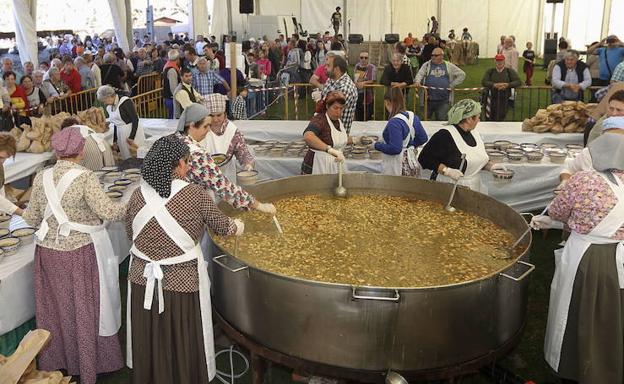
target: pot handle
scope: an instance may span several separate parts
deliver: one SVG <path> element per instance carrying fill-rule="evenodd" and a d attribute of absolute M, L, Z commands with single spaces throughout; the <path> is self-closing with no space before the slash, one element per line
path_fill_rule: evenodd
<path fill-rule="evenodd" d="M 516 277 L 509 275 L 505 273 L 500 273 L 500 275 L 516 282 L 520 282 L 521 281 L 525 278 L 531 273 L 532 273 L 535 268 L 535 264 L 534 266 L 533 264 L 520 260 L 516 262 L 525 266 L 529 268 L 523 273 L 523 274 L 518 277 Z"/>
<path fill-rule="evenodd" d="M 232 273 L 236 273 L 245 270 L 249 268 L 248 266 L 241 263 L 237 261 L 237 263 L 241 264 L 243 266 L 236 268 L 232 268 L 226 264 L 221 261 L 221 259 L 228 258 L 229 256 L 230 255 L 222 254 L 224 255 L 217 256 L 212 259 L 213 261 L 214 262 Z"/>
<path fill-rule="evenodd" d="M 358 296 L 357 291 L 359 287 L 353 286 L 352 287 L 352 298 L 354 299 L 367 300 L 386 301 L 397 302 L 400 300 L 400 295 L 398 290 L 394 288 L 394 295 L 390 297 L 385 296 L 381 296 L 359 295 Z"/>

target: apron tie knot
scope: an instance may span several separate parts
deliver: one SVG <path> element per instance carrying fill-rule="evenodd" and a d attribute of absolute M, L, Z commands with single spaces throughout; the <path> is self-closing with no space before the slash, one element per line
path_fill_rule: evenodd
<path fill-rule="evenodd" d="M 147 279 L 146 290 L 144 301 L 144 309 L 150 310 L 152 306 L 153 298 L 153 294 L 154 288 L 156 281 L 158 284 L 158 288 L 159 314 L 164 312 L 164 296 L 162 286 L 162 279 L 164 278 L 164 274 L 161 267 L 159 263 L 153 261 L 145 265 L 143 276 Z"/>

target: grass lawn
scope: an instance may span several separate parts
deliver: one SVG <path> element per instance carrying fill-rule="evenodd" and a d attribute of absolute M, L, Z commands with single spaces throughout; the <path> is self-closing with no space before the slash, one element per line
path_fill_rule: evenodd
<path fill-rule="evenodd" d="M 295 103 L 294 95 L 291 89 L 287 104 L 283 98 L 274 105 L 269 107 L 266 114 L 258 117 L 258 119 L 285 120 L 307 120 L 312 116 L 314 109 L 314 104 L 309 96 L 305 99 L 304 87 L 297 87 L 298 97 Z M 525 118 L 533 116 L 537 110 L 550 104 L 550 89 L 523 88 L 518 91 L 514 108 L 510 108 L 506 120 L 511 121 L 521 121 Z M 472 88 L 481 87 L 481 80 L 487 69 L 494 67 L 494 59 L 480 59 L 477 64 L 460 66 L 466 73 L 466 78 L 459 88 Z M 374 113 L 373 120 L 387 120 L 386 112 L 383 108 L 383 96 L 386 89 L 381 86 L 375 88 L 374 99 Z M 407 108 L 414 111 L 424 120 L 424 114 L 419 100 L 414 98 L 414 89 L 408 91 Z M 535 68 L 532 82 L 534 86 L 545 86 L 546 70 L 542 68 L 540 63 Z M 466 98 L 470 98 L 479 101 L 480 97 L 480 91 L 471 90 L 467 91 L 455 91 L 455 101 Z M 383 68 L 377 68 L 377 79 L 381 78 Z M 525 77 L 520 68 L 519 75 L 524 84 Z M 352 73 L 353 66 L 351 66 L 348 73 Z"/>

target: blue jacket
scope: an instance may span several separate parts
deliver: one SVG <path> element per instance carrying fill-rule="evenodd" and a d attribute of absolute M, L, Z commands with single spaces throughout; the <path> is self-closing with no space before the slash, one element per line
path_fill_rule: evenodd
<path fill-rule="evenodd" d="M 399 155 L 403 149 L 403 142 L 409 133 L 408 125 L 401 119 L 397 117 L 392 117 L 388 122 L 382 134 L 384 143 L 379 142 L 375 143 L 375 149 L 376 149 L 388 155 Z M 428 137 L 418 117 L 414 114 L 414 120 L 413 125 L 415 132 L 415 138 L 409 142 L 409 146 L 417 147 L 427 142 Z M 406 118 L 408 116 L 407 112 L 401 112 Z"/>

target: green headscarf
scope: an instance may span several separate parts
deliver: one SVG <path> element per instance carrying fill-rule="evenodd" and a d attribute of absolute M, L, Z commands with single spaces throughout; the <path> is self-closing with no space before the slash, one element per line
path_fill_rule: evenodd
<path fill-rule="evenodd" d="M 448 124 L 451 125 L 458 124 L 463 120 L 472 116 L 480 115 L 481 111 L 481 105 L 477 102 L 471 99 L 464 99 L 454 104 L 449 110 L 448 113 Z"/>

